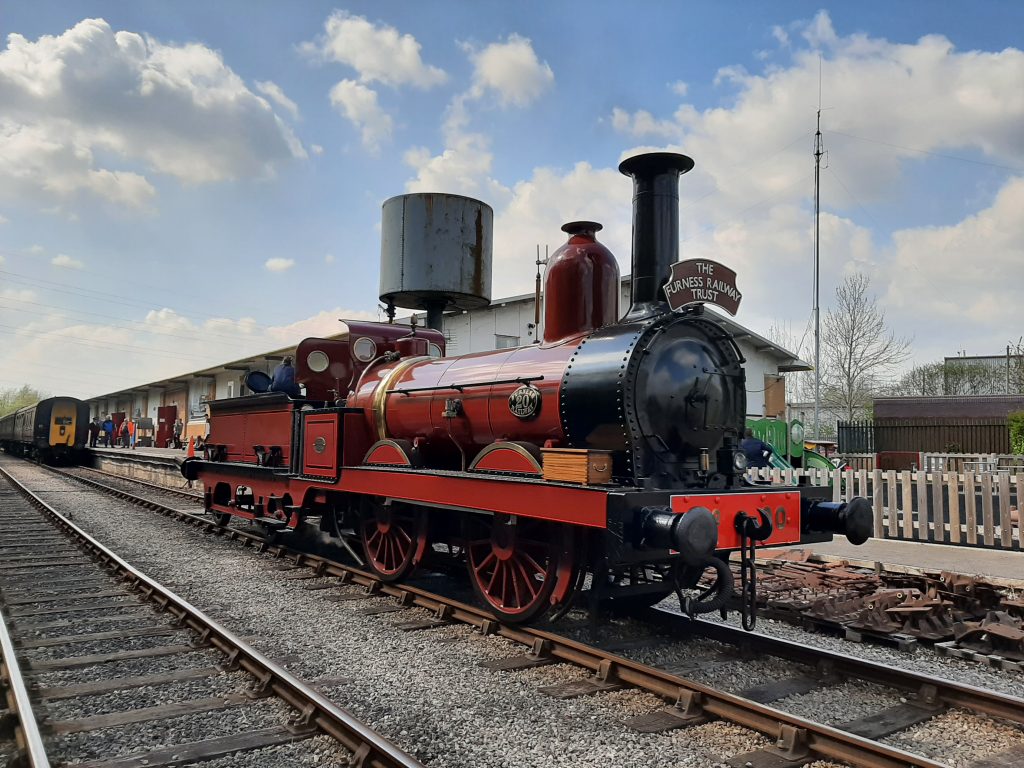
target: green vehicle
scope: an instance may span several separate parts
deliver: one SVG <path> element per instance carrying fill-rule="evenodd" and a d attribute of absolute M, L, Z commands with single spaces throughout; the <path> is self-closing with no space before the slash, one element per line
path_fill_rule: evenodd
<path fill-rule="evenodd" d="M 772 446 L 774 450 L 769 462 L 770 467 L 779 469 L 804 468 L 808 469 L 815 468 L 831 472 L 838 467 L 831 460 L 815 451 L 806 449 L 804 425 L 800 420 L 795 419 L 790 422 L 773 418 L 746 419 L 746 427 L 751 429 L 754 435 Z"/>

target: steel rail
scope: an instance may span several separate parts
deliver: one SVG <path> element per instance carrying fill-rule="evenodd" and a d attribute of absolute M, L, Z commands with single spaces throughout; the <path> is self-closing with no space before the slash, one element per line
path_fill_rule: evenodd
<path fill-rule="evenodd" d="M 1024 725 L 1024 698 L 998 693 L 968 684 L 935 677 L 927 677 L 915 672 L 869 660 L 856 658 L 756 632 L 750 632 L 728 625 L 701 619 L 692 620 L 682 615 L 655 608 L 647 608 L 631 614 L 641 620 L 673 632 L 693 633 L 715 641 L 764 652 L 770 655 L 791 660 L 811 666 L 826 666 L 828 671 L 849 678 L 854 678 L 919 695 L 923 703 L 941 703 L 951 707 L 957 707 Z"/>
<path fill-rule="evenodd" d="M 221 527 L 206 517 L 167 506 L 93 480 L 51 469 L 55 472 L 134 503 L 193 524 L 209 532 L 218 533 L 312 570 L 320 576 L 340 578 L 341 582 L 365 587 L 368 592 L 396 598 L 402 605 L 422 607 L 442 619 L 470 624 L 485 634 L 495 634 L 530 648 L 532 653 L 588 669 L 603 679 L 637 687 L 659 696 L 672 703 L 688 702 L 691 707 L 762 733 L 780 742 L 791 743 L 794 738 L 817 756 L 865 768 L 946 768 L 945 764 L 760 704 L 540 629 L 502 623 L 483 610 L 409 585 L 384 583 L 368 572 L 318 555 L 301 552 L 252 533 Z M 980 702 L 988 701 L 984 710 L 1020 722 L 1024 700 L 974 688 L 943 679 L 918 676 L 907 690 L 920 691 L 923 685 L 935 685 L 943 691 L 945 701 L 953 701 L 954 691 L 967 690 Z M 845 662 L 852 671 L 859 663 L 885 668 L 815 648 L 819 658 Z M 899 670 L 903 681 L 914 677 L 914 673 Z"/>
<path fill-rule="evenodd" d="M 197 608 L 136 569 L 54 509 L 0 466 L 0 474 L 34 506 L 46 515 L 54 525 L 67 534 L 110 571 L 163 610 L 176 617 L 181 624 L 199 633 L 200 639 L 226 655 L 232 668 L 241 668 L 258 679 L 258 692 L 272 693 L 300 712 L 299 726 L 314 725 L 341 743 L 355 754 L 355 764 L 385 768 L 423 768 L 421 763 L 363 723 L 346 710 L 335 704 Z"/>
<path fill-rule="evenodd" d="M 16 739 L 18 749 L 30 768 L 50 768 L 50 763 L 32 707 L 26 683 L 14 650 L 14 646 L 3 614 L 0 612 L 0 675 L 8 687 L 8 703 L 18 719 L 16 727 Z"/>
<path fill-rule="evenodd" d="M 203 501 L 203 495 L 195 491 L 187 491 L 183 489 L 170 488 L 151 482 L 135 478 L 126 477 L 102 470 L 91 467 L 78 466 L 77 469 L 84 469 L 92 473 L 137 484 L 152 489 L 156 491 L 178 496 L 189 499 L 193 499 L 199 502 Z M 70 473 L 63 473 L 72 476 Z"/>
<path fill-rule="evenodd" d="M 745 646 L 779 657 L 814 666 L 825 666 L 838 674 L 917 694 L 924 693 L 935 701 L 1024 725 L 1024 699 L 939 677 L 932 677 L 900 668 L 796 643 L 757 632 L 743 631 L 727 625 L 701 619 L 691 620 L 687 617 L 661 610 L 650 608 L 635 612 L 635 617 L 675 632 L 694 633 L 725 644 Z M 51 470 L 143 506 L 243 541 L 248 546 L 254 544 L 279 556 L 290 553 L 299 561 L 312 564 L 313 568 L 324 570 L 325 575 L 341 575 L 329 572 L 329 566 L 336 566 L 344 572 L 359 574 L 369 580 L 362 585 L 378 581 L 371 573 L 319 556 L 292 549 L 279 543 L 275 544 L 256 534 L 229 528 L 221 528 L 208 518 L 198 514 L 172 508 L 119 489 L 57 470 Z M 391 587 L 380 582 L 384 593 L 402 597 L 394 589 L 414 589 L 410 587 Z M 486 618 L 494 619 L 481 609 L 465 606 Z M 424 591 L 441 603 L 447 599 Z M 934 692 L 925 691 L 926 686 L 934 687 Z"/>

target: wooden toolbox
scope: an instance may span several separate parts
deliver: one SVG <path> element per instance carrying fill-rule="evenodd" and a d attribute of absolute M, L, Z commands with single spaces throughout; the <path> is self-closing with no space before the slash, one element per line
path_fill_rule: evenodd
<path fill-rule="evenodd" d="M 611 482 L 612 468 L 612 452 L 599 450 L 552 448 L 541 448 L 543 476 L 545 480 L 591 484 L 605 484 Z"/>

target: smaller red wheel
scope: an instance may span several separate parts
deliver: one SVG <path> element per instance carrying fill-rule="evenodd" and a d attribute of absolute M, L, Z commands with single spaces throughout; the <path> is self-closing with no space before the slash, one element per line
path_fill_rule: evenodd
<path fill-rule="evenodd" d="M 536 619 L 552 607 L 551 599 L 559 574 L 560 560 L 567 564 L 570 556 L 563 552 L 557 526 L 526 518 L 515 519 L 502 515 L 489 516 L 468 515 L 465 524 L 465 546 L 470 580 L 478 596 L 497 617 L 508 622 L 522 623 Z"/>
<path fill-rule="evenodd" d="M 360 523 L 360 537 L 368 566 L 384 582 L 398 581 L 408 575 L 423 558 L 428 544 L 425 514 L 405 505 L 397 504 L 386 505 L 372 502 L 363 512 Z"/>

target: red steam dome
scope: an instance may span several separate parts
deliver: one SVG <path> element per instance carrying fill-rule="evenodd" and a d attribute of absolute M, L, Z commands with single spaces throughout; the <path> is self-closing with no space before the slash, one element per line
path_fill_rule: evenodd
<path fill-rule="evenodd" d="M 554 343 L 617 322 L 619 315 L 619 270 L 616 260 L 610 251 L 596 240 L 596 232 L 603 228 L 598 222 L 577 221 L 564 224 L 561 229 L 570 235 L 569 240 L 550 257 L 545 274 L 543 343 Z"/>

